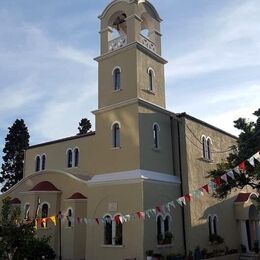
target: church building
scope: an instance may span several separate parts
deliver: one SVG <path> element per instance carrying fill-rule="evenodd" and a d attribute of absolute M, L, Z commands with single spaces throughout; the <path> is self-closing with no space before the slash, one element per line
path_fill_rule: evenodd
<path fill-rule="evenodd" d="M 191 195 L 179 204 L 176 200 L 209 182 L 208 172 L 216 168 L 216 164 L 226 159 L 237 139 L 232 135 L 185 113 L 177 114 L 166 109 L 164 67 L 167 62 L 161 54 L 161 44 L 162 36 L 160 29 L 162 20 L 154 6 L 149 1 L 127 0 L 112 0 L 100 15 L 100 55 L 94 59 L 98 62 L 98 107 L 93 113 L 95 117 L 95 131 L 31 146 L 25 151 L 24 174 L 23 179 L 0 197 L 0 201 L 9 195 L 14 205 L 21 208 L 23 218 L 28 219 L 40 218 L 46 221 L 37 224 L 37 236 L 51 236 L 51 244 L 57 255 L 69 260 L 99 260 L 106 259 L 121 260 L 132 259 L 141 260 L 146 259 L 146 251 L 151 250 L 166 256 L 171 253 L 178 254 L 187 254 L 197 248 L 215 249 L 208 237 L 214 235 L 222 237 L 227 247 L 240 250 L 240 244 L 244 245 L 248 251 L 252 250 L 254 241 L 260 238 L 260 226 L 256 208 L 252 199 L 256 194 L 250 190 L 234 191 L 226 200 L 220 201 L 212 197 L 211 192 L 202 192 L 198 198 Z M 62 224 L 52 222 L 50 216 L 57 216 Z M 35 217 L 37 207 L 39 211 Z"/>

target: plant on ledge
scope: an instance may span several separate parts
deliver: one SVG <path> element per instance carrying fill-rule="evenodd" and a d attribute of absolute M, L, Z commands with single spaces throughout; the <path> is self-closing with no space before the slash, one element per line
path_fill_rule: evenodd
<path fill-rule="evenodd" d="M 223 244 L 224 240 L 222 237 L 216 234 L 211 234 L 209 237 L 209 241 L 214 244 Z"/>
<path fill-rule="evenodd" d="M 159 234 L 157 237 L 158 244 L 161 245 L 165 245 L 170 244 L 172 243 L 173 235 L 171 232 L 167 231 L 167 233 L 166 231 L 163 237 L 163 234 Z"/>

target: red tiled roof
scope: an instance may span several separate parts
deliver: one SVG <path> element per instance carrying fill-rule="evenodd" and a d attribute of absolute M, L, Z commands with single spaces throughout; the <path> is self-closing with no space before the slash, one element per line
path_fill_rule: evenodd
<path fill-rule="evenodd" d="M 69 199 L 87 199 L 87 197 L 86 197 L 82 194 L 78 192 L 76 193 L 75 193 L 68 198 Z"/>
<path fill-rule="evenodd" d="M 21 202 L 19 198 L 12 198 L 14 199 L 10 200 L 10 203 L 13 204 L 21 204 Z"/>
<path fill-rule="evenodd" d="M 235 204 L 237 202 L 246 202 L 249 198 L 251 194 L 252 193 L 239 193 L 235 201 L 234 200 Z"/>
<path fill-rule="evenodd" d="M 57 189 L 51 182 L 47 181 L 42 181 L 44 182 L 41 182 L 34 186 L 30 191 L 61 191 Z"/>

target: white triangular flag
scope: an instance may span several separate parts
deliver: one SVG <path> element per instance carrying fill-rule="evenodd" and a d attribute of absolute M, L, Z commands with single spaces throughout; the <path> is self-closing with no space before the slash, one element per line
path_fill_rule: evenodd
<path fill-rule="evenodd" d="M 232 170 L 231 170 L 226 173 L 231 179 L 232 177 L 233 181 L 235 179 L 234 174 Z"/>
<path fill-rule="evenodd" d="M 239 167 L 240 166 L 235 166 L 237 167 L 233 168 L 233 172 L 234 171 L 238 174 L 240 175 L 241 173 Z"/>
<path fill-rule="evenodd" d="M 254 167 L 255 167 L 254 156 L 253 156 L 248 159 L 246 160 Z"/>
<path fill-rule="evenodd" d="M 260 162 L 260 152 L 258 152 L 252 156 L 254 157 L 254 158 Z"/>
<path fill-rule="evenodd" d="M 227 176 L 228 175 L 224 174 L 221 176 L 221 179 L 225 181 L 227 183 L 228 183 Z"/>

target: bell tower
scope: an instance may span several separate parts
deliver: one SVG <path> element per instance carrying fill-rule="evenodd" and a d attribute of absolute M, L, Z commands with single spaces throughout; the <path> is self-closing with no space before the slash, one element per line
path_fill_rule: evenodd
<path fill-rule="evenodd" d="M 124 102 L 136 99 L 141 99 L 161 107 L 165 108 L 164 64 L 168 62 L 161 57 L 161 43 L 160 22 L 162 21 L 153 5 L 147 1 L 143 0 L 113 0 L 105 9 L 99 17 L 101 21 L 100 40 L 100 56 L 95 59 L 98 61 L 99 84 L 98 91 L 98 109 L 100 109 Z"/>

